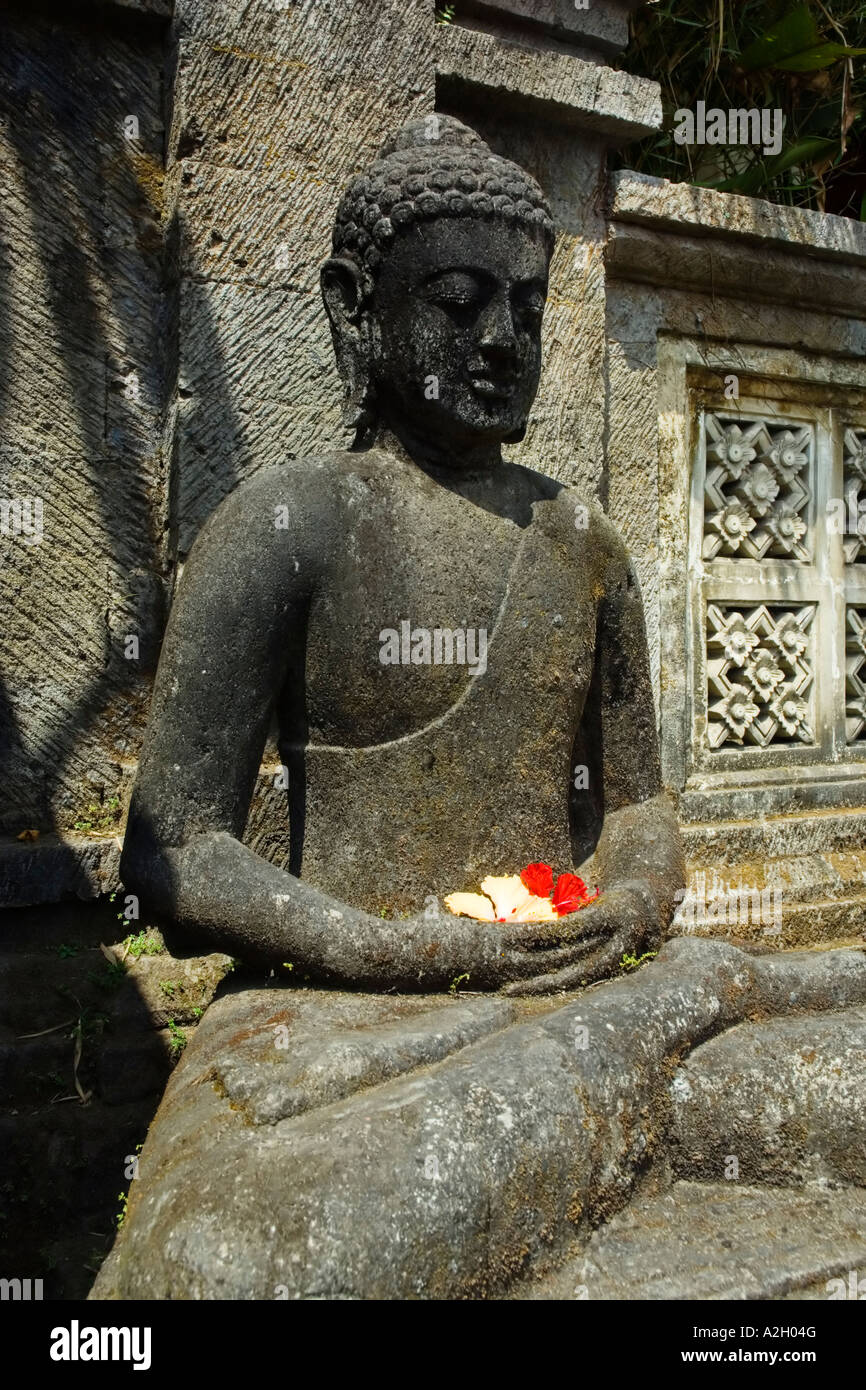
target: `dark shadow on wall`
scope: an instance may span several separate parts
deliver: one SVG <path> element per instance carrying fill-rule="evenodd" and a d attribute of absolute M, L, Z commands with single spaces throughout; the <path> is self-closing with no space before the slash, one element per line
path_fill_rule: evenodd
<path fill-rule="evenodd" d="M 5 109 L 9 145 L 23 196 L 29 259 L 45 287 L 47 346 L 63 370 L 57 434 L 46 439 L 46 453 L 63 458 L 63 434 L 76 441 L 76 469 L 85 479 L 86 514 L 69 518 L 69 532 L 87 530 L 83 563 L 105 563 L 117 590 L 114 614 L 100 614 L 102 648 L 83 678 L 61 591 L 44 633 L 47 660 L 63 658 L 74 700 L 49 712 L 50 735 L 39 747 L 28 741 L 27 720 L 7 696 L 2 712 L 0 766 L 7 803 L 29 785 L 26 819 L 43 830 L 56 829 L 62 791 L 82 778 L 79 750 L 96 735 L 112 764 L 134 758 L 146 711 L 148 679 L 157 661 L 174 558 L 169 532 L 177 488 L 176 443 L 167 439 L 166 424 L 177 377 L 179 233 L 175 215 L 161 226 L 164 77 L 169 62 L 165 36 L 107 15 L 60 26 L 16 6 L 6 21 L 7 36 L 0 62 L 0 106 Z M 9 333 L 0 339 L 0 441 L 8 441 L 21 426 L 21 404 L 12 400 L 14 363 L 8 361 Z M 195 324 L 204 361 L 222 365 L 220 335 L 202 299 Z M 123 140 L 123 119 L 130 112 L 140 112 L 141 145 Z M 10 266 L 6 256 L 0 264 L 0 296 L 11 314 Z M 136 666 L 124 658 L 124 631 L 140 635 L 140 656 Z M 226 428 L 239 435 L 241 428 L 227 394 L 223 399 Z M 231 459 L 220 490 L 230 492 L 238 475 Z M 2 809 L 8 830 L 21 820 L 14 803 Z M 130 372 L 138 376 L 139 400 L 129 398 L 125 390 Z M 51 465 L 26 458 L 32 473 Z M 27 605 L 26 588 L 13 601 Z"/>

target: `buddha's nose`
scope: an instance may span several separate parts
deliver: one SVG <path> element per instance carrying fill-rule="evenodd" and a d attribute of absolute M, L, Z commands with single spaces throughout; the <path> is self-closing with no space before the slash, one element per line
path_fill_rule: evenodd
<path fill-rule="evenodd" d="M 517 349 L 517 338 L 512 308 L 506 295 L 496 295 L 489 302 L 480 318 L 478 328 L 478 347 L 488 355 L 510 356 L 515 354 Z"/>

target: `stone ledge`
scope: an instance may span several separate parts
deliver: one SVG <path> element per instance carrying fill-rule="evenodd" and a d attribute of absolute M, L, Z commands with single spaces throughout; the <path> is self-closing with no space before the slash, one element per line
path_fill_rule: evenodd
<path fill-rule="evenodd" d="M 711 237 L 695 228 L 679 228 L 680 236 L 642 225 L 613 221 L 605 250 L 605 261 L 610 279 L 652 284 L 669 293 L 697 291 L 753 303 L 791 303 L 801 311 L 810 310 L 858 320 L 862 319 L 863 266 L 814 254 L 809 246 L 788 246 L 785 250 L 718 233 Z"/>
<path fill-rule="evenodd" d="M 768 245 L 823 258 L 866 265 L 866 224 L 843 217 L 780 205 L 764 200 L 678 183 L 625 170 L 611 176 L 609 214 L 612 220 L 703 237 L 714 235 Z"/>
<path fill-rule="evenodd" d="M 34 906 L 54 902 L 67 895 L 89 900 L 115 887 L 119 881 L 120 841 L 116 838 L 105 839 L 64 837 L 51 834 L 32 842 L 0 839 L 0 908 Z"/>
<path fill-rule="evenodd" d="M 472 13 L 482 21 L 489 16 L 512 21 L 525 22 L 543 33 L 574 43 L 579 43 L 609 54 L 619 53 L 627 46 L 629 35 L 628 23 L 629 13 L 639 6 L 644 0 L 593 0 L 584 11 L 576 9 L 573 0 L 472 0 Z"/>
<path fill-rule="evenodd" d="M 434 59 L 438 84 L 467 86 L 495 96 L 513 108 L 540 115 L 602 135 L 612 143 L 625 143 L 660 130 L 662 117 L 659 84 L 571 55 L 534 50 L 479 32 L 437 25 L 434 46 Z"/>
<path fill-rule="evenodd" d="M 681 822 L 680 827 L 688 861 L 700 866 L 711 867 L 718 862 L 723 851 L 728 862 L 847 850 L 860 851 L 866 841 L 866 807 L 853 807 L 842 809 L 805 811 L 789 814 L 697 822 Z"/>

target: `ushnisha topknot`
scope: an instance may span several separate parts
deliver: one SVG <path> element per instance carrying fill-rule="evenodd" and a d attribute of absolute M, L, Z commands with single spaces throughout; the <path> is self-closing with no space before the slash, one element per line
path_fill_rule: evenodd
<path fill-rule="evenodd" d="M 383 259 L 395 237 L 417 223 L 440 216 L 468 216 L 505 219 L 538 230 L 552 252 L 555 233 L 549 207 L 538 183 L 516 163 L 495 154 L 477 133 L 452 116 L 434 115 L 412 119 L 384 144 L 371 168 L 354 179 L 340 200 L 333 235 L 333 254 L 352 259 L 363 272 L 366 292 L 371 291 Z"/>

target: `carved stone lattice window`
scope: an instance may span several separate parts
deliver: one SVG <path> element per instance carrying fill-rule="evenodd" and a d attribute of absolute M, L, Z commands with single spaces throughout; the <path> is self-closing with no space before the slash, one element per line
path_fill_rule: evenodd
<path fill-rule="evenodd" d="M 866 420 L 846 418 L 840 410 L 744 396 L 736 402 L 714 402 L 705 395 L 697 418 L 697 452 L 693 461 L 690 533 L 692 613 L 693 758 L 696 767 L 709 771 L 794 767 L 804 764 L 841 764 L 855 752 L 866 753 Z"/>
<path fill-rule="evenodd" d="M 814 433 L 810 425 L 795 429 L 774 427 L 762 420 L 742 424 L 733 418 L 708 413 L 705 418 L 706 435 L 705 528 L 703 551 L 705 558 L 742 555 L 759 560 L 768 555 L 809 561 L 811 538 L 805 513 L 812 498 L 807 482 L 814 453 Z"/>
<path fill-rule="evenodd" d="M 708 608 L 707 667 L 710 694 L 708 736 L 712 749 L 728 742 L 749 743 L 762 748 L 787 739 L 814 744 L 814 657 L 812 649 L 813 605 L 788 609 L 777 605 L 735 608 L 711 604 Z"/>

